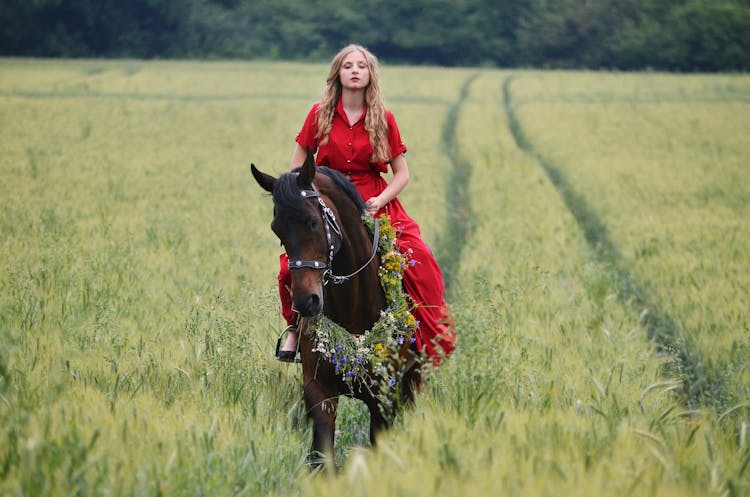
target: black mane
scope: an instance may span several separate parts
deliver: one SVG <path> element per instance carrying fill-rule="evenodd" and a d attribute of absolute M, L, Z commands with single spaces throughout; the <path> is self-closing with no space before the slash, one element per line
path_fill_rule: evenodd
<path fill-rule="evenodd" d="M 343 190 L 356 206 L 359 214 L 361 215 L 365 209 L 365 203 L 354 185 L 342 174 L 338 171 L 324 166 L 318 166 L 316 171 L 321 172 L 330 178 L 336 186 Z"/>
<path fill-rule="evenodd" d="M 297 168 L 292 171 L 281 175 L 275 183 L 273 193 L 274 202 L 279 206 L 290 210 L 299 215 L 303 215 L 305 211 L 305 199 L 300 195 L 301 189 L 297 181 L 299 170 L 301 168 Z M 334 185 L 342 190 L 352 201 L 356 207 L 360 216 L 364 211 L 365 207 L 365 203 L 353 184 L 349 181 L 339 172 L 324 166 L 317 166 L 316 173 L 322 173 L 333 181 Z"/>
<path fill-rule="evenodd" d="M 305 210 L 305 202 L 300 193 L 301 190 L 297 182 L 297 173 L 285 173 L 280 176 L 274 184 L 272 196 L 275 205 L 291 211 L 298 216 L 304 215 Z"/>

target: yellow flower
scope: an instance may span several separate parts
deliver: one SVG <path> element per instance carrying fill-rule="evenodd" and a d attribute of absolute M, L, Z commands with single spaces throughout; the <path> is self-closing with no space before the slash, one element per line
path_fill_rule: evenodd
<path fill-rule="evenodd" d="M 401 267 L 402 258 L 399 253 L 394 252 L 390 252 L 384 256 L 383 261 L 383 266 L 387 271 L 396 272 L 400 271 Z"/>
<path fill-rule="evenodd" d="M 374 356 L 379 360 L 383 360 L 388 354 L 388 351 L 386 347 L 383 343 L 376 343 L 373 347 Z"/>

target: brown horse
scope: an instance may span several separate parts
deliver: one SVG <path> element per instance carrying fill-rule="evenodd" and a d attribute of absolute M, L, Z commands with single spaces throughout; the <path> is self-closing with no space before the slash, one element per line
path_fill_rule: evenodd
<path fill-rule="evenodd" d="M 262 188 L 272 193 L 274 212 L 271 228 L 281 241 L 289 258 L 292 277 L 292 301 L 301 318 L 298 335 L 302 364 L 304 399 L 308 415 L 313 425 L 312 451 L 309 460 L 312 467 L 319 467 L 327 458 L 332 461 L 337 408 L 339 395 L 347 395 L 362 400 L 370 411 L 370 440 L 374 445 L 376 435 L 392 423 L 397 405 L 412 402 L 421 382 L 419 357 L 408 340 L 388 360 L 398 384 L 389 384 L 370 370 L 371 376 L 347 381 L 336 371 L 336 365 L 314 349 L 314 340 L 308 327 L 309 319 L 321 313 L 353 335 L 360 335 L 372 328 L 387 303 L 378 274 L 380 258 L 375 249 L 377 244 L 362 222 L 364 203 L 354 186 L 339 172 L 323 167 L 317 167 L 309 151 L 304 166 L 277 178 L 261 172 L 252 164 L 252 174 Z"/>

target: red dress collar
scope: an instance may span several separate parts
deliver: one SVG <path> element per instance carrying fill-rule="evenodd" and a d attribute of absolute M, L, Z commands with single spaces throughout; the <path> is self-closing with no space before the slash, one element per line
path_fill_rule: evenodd
<path fill-rule="evenodd" d="M 341 116 L 345 123 L 349 126 L 353 126 L 364 119 L 366 115 L 367 111 L 367 106 L 365 103 L 364 109 L 362 113 L 359 117 L 355 123 L 350 123 L 346 113 L 343 108 L 342 98 L 339 97 L 336 108 L 336 112 Z"/>

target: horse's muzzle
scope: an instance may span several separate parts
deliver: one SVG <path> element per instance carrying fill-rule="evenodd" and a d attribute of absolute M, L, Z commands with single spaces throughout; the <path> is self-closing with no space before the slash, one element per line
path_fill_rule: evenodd
<path fill-rule="evenodd" d="M 315 293 L 310 293 L 299 299 L 295 298 L 294 303 L 295 307 L 300 315 L 304 317 L 310 317 L 315 316 L 321 313 L 323 309 L 323 299 L 321 294 Z"/>

